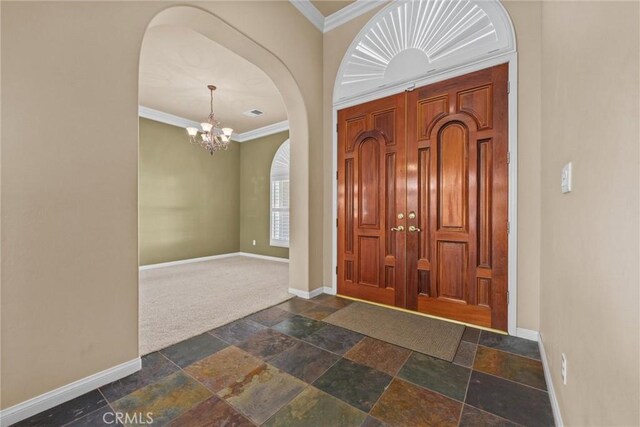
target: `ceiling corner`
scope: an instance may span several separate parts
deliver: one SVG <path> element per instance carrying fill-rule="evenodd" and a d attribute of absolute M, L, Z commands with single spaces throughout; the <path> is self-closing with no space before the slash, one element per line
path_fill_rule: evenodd
<path fill-rule="evenodd" d="M 324 28 L 325 18 L 319 10 L 312 4 L 310 0 L 289 0 L 291 4 L 311 22 L 317 28 L 322 32 L 324 32 Z"/>

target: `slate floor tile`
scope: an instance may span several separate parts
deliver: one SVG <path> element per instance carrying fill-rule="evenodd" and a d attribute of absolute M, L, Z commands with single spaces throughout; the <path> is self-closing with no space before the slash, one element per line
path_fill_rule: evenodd
<path fill-rule="evenodd" d="M 389 427 L 389 425 L 369 415 L 362 424 L 361 427 Z"/>
<path fill-rule="evenodd" d="M 463 366 L 468 367 L 472 367 L 476 353 L 477 348 L 477 344 L 465 341 L 461 341 L 457 350 L 454 358 L 453 363 Z"/>
<path fill-rule="evenodd" d="M 233 427 L 253 427 L 254 424 L 217 396 L 213 396 L 184 413 L 170 423 L 170 427 L 220 427 L 224 426 Z"/>
<path fill-rule="evenodd" d="M 375 406 L 371 412 L 373 416 L 393 427 L 412 427 L 425 426 L 452 427 L 457 425 L 462 407 L 461 403 L 434 392 L 395 378 Z"/>
<path fill-rule="evenodd" d="M 462 341 L 464 341 L 468 342 L 475 343 L 477 344 L 481 333 L 481 330 L 479 329 L 466 326 L 462 337 Z"/>
<path fill-rule="evenodd" d="M 334 308 L 338 309 L 343 308 L 352 303 L 354 301 L 347 299 L 332 295 L 326 294 L 322 294 L 310 300 L 312 302 L 317 303 Z"/>
<path fill-rule="evenodd" d="M 356 344 L 364 338 L 364 335 L 342 328 L 332 325 L 327 325 L 307 337 L 303 338 L 303 340 L 322 348 L 341 355 L 345 354 L 349 350 Z"/>
<path fill-rule="evenodd" d="M 397 376 L 410 382 L 440 393 L 452 398 L 460 401 L 464 400 L 466 390 L 470 374 L 470 369 L 439 359 L 419 353 L 413 352 Z"/>
<path fill-rule="evenodd" d="M 300 339 L 310 335 L 326 325 L 326 324 L 300 315 L 296 315 L 287 319 L 286 319 L 272 327 L 272 329 L 277 331 Z"/>
<path fill-rule="evenodd" d="M 246 319 L 253 321 L 266 326 L 272 326 L 288 318 L 293 316 L 293 314 L 280 308 L 276 307 L 272 307 L 253 314 L 247 317 Z"/>
<path fill-rule="evenodd" d="M 177 365 L 183 368 L 194 362 L 210 355 L 228 346 L 224 341 L 207 333 L 201 334 L 168 347 L 162 350 L 161 353 Z"/>
<path fill-rule="evenodd" d="M 292 347 L 279 354 L 269 361 L 269 363 L 286 372 L 308 383 L 312 383 L 314 381 L 328 369 L 337 362 L 340 357 L 336 355 L 304 342 L 299 342 Z"/>
<path fill-rule="evenodd" d="M 107 404 L 101 393 L 97 389 L 57 406 L 14 424 L 15 427 L 31 426 L 35 427 L 50 426 L 60 426 L 81 418 L 103 407 Z"/>
<path fill-rule="evenodd" d="M 482 331 L 479 341 L 480 345 L 497 349 L 527 357 L 539 360 L 541 359 L 537 342 L 517 337 L 507 335 L 503 335 L 487 331 Z"/>
<path fill-rule="evenodd" d="M 170 421 L 200 402 L 210 397 L 212 393 L 199 383 L 181 371 L 179 371 L 154 383 L 136 391 L 111 404 L 115 412 L 122 412 L 131 416 L 149 413 L 153 421 L 152 425 L 156 427 L 165 425 Z"/>
<path fill-rule="evenodd" d="M 216 392 L 237 382 L 242 382 L 254 371 L 262 368 L 264 364 L 263 361 L 245 352 L 234 346 L 230 346 L 220 351 L 185 368 L 186 372 L 208 388 L 210 391 Z"/>
<path fill-rule="evenodd" d="M 276 306 L 276 307 L 287 311 L 296 314 L 300 314 L 306 310 L 311 309 L 317 306 L 317 304 L 305 299 L 295 297 L 283 303 Z"/>
<path fill-rule="evenodd" d="M 264 360 L 267 360 L 281 353 L 289 348 L 294 346 L 298 341 L 292 337 L 270 329 L 266 329 L 257 333 L 240 345 L 238 347 L 247 352 Z"/>
<path fill-rule="evenodd" d="M 240 344 L 258 332 L 266 328 L 266 326 L 247 319 L 241 319 L 209 331 L 209 333 L 231 344 L 237 345 Z"/>
<path fill-rule="evenodd" d="M 519 424 L 530 426 L 553 426 L 554 422 L 549 397 L 546 392 L 490 375 L 474 371 L 471 377 L 465 402 L 473 406 Z"/>
<path fill-rule="evenodd" d="M 464 405 L 459 427 L 476 427 L 480 426 L 487 427 L 516 427 L 518 425 L 492 414 L 480 410 L 468 405 Z"/>
<path fill-rule="evenodd" d="M 317 320 L 321 320 L 332 314 L 339 309 L 326 306 L 319 304 L 314 304 L 314 307 L 311 308 L 300 313 L 301 315 Z"/>
<path fill-rule="evenodd" d="M 298 394 L 306 387 L 305 383 L 269 365 L 264 365 L 259 369 L 252 371 L 245 379 L 219 391 L 218 395 L 254 422 L 258 424 L 262 424 Z"/>
<path fill-rule="evenodd" d="M 100 390 L 108 401 L 112 402 L 134 391 L 152 383 L 179 370 L 177 366 L 157 351 L 142 357 L 141 360 L 142 366 L 141 370 L 117 381 L 111 383 L 100 388 Z"/>
<path fill-rule="evenodd" d="M 66 425 L 65 427 L 122 427 L 122 424 L 115 419 L 116 415 L 109 405 L 105 405 L 99 409 L 85 416 Z"/>
<path fill-rule="evenodd" d="M 346 353 L 344 357 L 363 365 L 368 366 L 393 376 L 395 376 L 411 354 L 410 350 L 382 341 L 370 337 L 366 337 Z"/>
<path fill-rule="evenodd" d="M 357 427 L 361 425 L 366 416 L 366 414 L 335 398 L 313 387 L 307 387 L 293 400 L 274 415 L 265 425 L 269 427 Z"/>
<path fill-rule="evenodd" d="M 480 371 L 508 379 L 543 390 L 547 390 L 542 363 L 539 361 L 486 347 L 480 346 L 477 353 L 473 367 L 474 370 Z"/>
<path fill-rule="evenodd" d="M 390 382 L 392 377 L 384 373 L 363 365 L 358 364 L 346 359 L 341 359 L 317 380 L 312 385 L 340 399 L 365 412 L 369 412 L 382 393 Z"/>

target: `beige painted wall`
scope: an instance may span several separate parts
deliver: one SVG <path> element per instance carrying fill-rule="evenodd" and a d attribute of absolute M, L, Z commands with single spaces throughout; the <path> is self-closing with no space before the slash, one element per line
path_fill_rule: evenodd
<path fill-rule="evenodd" d="M 289 248 L 270 246 L 270 173 L 271 165 L 274 155 L 283 142 L 289 138 L 289 132 L 287 131 L 240 143 L 240 223 L 240 251 L 283 258 L 289 258 Z M 256 245 L 251 244 L 256 239 Z"/>
<path fill-rule="evenodd" d="M 541 180 L 542 209 L 541 332 L 565 424 L 574 426 L 640 425 L 639 318 L 639 181 L 640 85 L 639 2 L 544 2 L 542 9 L 543 66 L 542 71 L 542 147 Z M 570 160 L 573 164 L 573 192 L 566 194 L 560 192 L 560 170 Z M 565 352 L 568 362 L 568 385 L 563 385 L 560 376 L 560 354 Z"/>
<path fill-rule="evenodd" d="M 541 26 L 541 2 L 523 1 L 507 1 L 505 6 L 512 19 L 516 31 L 519 66 L 518 133 L 519 165 L 518 176 L 518 210 L 519 216 L 518 233 L 518 327 L 533 330 L 539 329 L 540 209 L 540 76 L 541 48 L 540 36 Z M 376 11 L 371 11 L 325 34 L 323 51 L 324 59 L 324 143 L 323 160 L 329 170 L 332 164 L 332 137 L 334 130 L 332 122 L 332 96 L 338 68 L 347 49 L 362 27 L 375 15 Z M 333 176 L 327 176 L 324 185 L 325 202 L 324 207 L 324 225 L 325 229 L 324 250 L 324 282 L 329 286 L 335 273 L 332 267 L 332 249 L 331 234 L 335 225 L 332 221 L 332 196 Z"/>
<path fill-rule="evenodd" d="M 145 265 L 235 252 L 239 252 L 240 222 L 240 146 L 234 141 L 228 149 L 211 156 L 202 147 L 188 143 L 185 129 L 146 119 L 140 119 L 139 156 L 139 264 Z"/>
<path fill-rule="evenodd" d="M 146 26 L 158 12 L 170 6 L 171 2 L 0 2 L 2 45 L 2 118 L 1 271 L 2 409 L 138 357 L 137 285 L 138 267 L 137 228 L 138 70 L 139 52 Z M 322 35 L 288 2 L 218 2 L 197 3 L 200 8 L 208 9 L 257 43 L 250 43 L 229 29 L 219 32 L 225 44 L 241 50 L 252 61 L 266 64 L 263 68 L 268 74 L 287 68 L 289 75 L 280 74 L 273 79 L 278 87 L 294 82 L 283 90 L 284 103 L 298 107 L 288 113 L 291 124 L 293 158 L 298 159 L 291 174 L 300 177 L 292 195 L 297 249 L 290 276 L 293 285 L 305 291 L 322 283 L 322 163 L 309 160 L 321 158 Z M 213 26 L 193 21 L 213 31 L 225 28 L 223 24 Z"/>

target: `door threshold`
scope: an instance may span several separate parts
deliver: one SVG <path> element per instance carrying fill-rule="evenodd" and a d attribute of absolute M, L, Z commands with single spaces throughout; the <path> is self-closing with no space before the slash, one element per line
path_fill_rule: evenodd
<path fill-rule="evenodd" d="M 403 308 L 397 307 L 375 302 L 369 301 L 363 299 L 352 297 L 340 294 L 336 294 L 336 296 L 347 299 L 374 305 L 399 311 L 407 313 L 440 320 L 452 323 L 460 324 L 466 326 L 499 334 L 504 335 L 509 335 L 507 332 L 487 327 L 485 327 L 465 322 L 455 320 L 433 315 L 428 314 Z"/>

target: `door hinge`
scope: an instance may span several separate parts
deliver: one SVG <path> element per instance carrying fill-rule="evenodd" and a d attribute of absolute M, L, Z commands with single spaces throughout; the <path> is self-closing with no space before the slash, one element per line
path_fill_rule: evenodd
<path fill-rule="evenodd" d="M 336 218 L 336 227 L 338 227 L 338 222 L 339 222 L 338 218 Z"/>
<path fill-rule="evenodd" d="M 509 291 L 507 291 L 507 305 L 511 304 L 510 303 Z"/>
<path fill-rule="evenodd" d="M 339 123 L 336 123 L 336 132 L 338 132 L 339 128 Z"/>
<path fill-rule="evenodd" d="M 509 95 L 510 91 L 510 81 L 508 81 L 507 84 L 507 92 Z"/>
<path fill-rule="evenodd" d="M 339 180 L 339 173 L 340 172 L 336 171 L 336 180 Z"/>
<path fill-rule="evenodd" d="M 338 275 L 338 266 L 336 266 L 335 269 L 335 274 Z"/>
<path fill-rule="evenodd" d="M 507 152 L 507 164 L 510 164 L 510 152 L 511 151 Z"/>
<path fill-rule="evenodd" d="M 507 221 L 507 232 L 509 235 L 510 231 L 510 223 L 511 222 Z"/>

